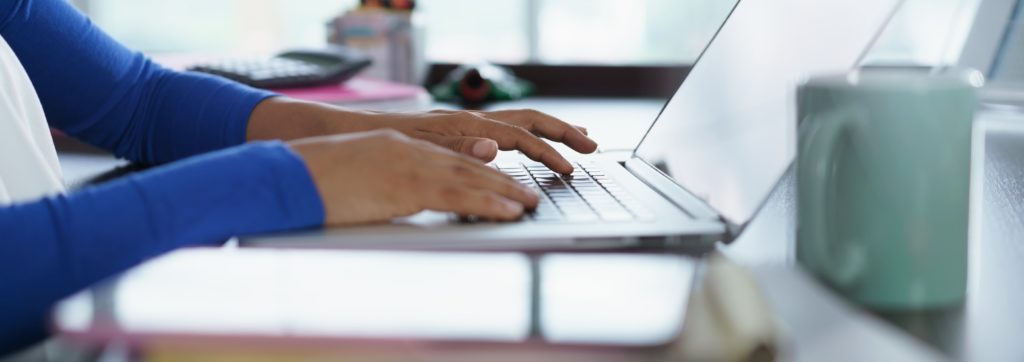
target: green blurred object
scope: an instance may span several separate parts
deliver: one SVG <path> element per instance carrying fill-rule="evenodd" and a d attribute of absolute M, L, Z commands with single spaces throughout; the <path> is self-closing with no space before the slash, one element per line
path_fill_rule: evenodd
<path fill-rule="evenodd" d="M 533 94 L 534 88 L 532 83 L 518 78 L 507 68 L 485 63 L 465 64 L 455 69 L 440 83 L 434 86 L 431 91 L 436 100 L 440 101 L 457 102 L 466 105 L 477 105 L 492 101 L 517 100 Z"/>

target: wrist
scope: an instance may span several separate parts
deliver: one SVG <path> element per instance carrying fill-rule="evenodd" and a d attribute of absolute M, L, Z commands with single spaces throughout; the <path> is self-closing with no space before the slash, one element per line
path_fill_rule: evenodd
<path fill-rule="evenodd" d="M 382 114 L 377 112 L 362 110 L 351 109 L 324 104 L 320 104 L 324 111 L 321 117 L 322 126 L 324 131 L 321 135 L 336 134 L 343 134 L 370 131 L 379 128 L 382 118 Z"/>
<path fill-rule="evenodd" d="M 276 139 L 289 140 L 333 134 L 359 132 L 373 129 L 372 125 L 379 117 L 376 113 L 346 109 L 330 105 L 296 100 L 284 97 L 276 97 L 267 99 L 260 103 L 254 108 L 247 127 L 247 141 Z"/>

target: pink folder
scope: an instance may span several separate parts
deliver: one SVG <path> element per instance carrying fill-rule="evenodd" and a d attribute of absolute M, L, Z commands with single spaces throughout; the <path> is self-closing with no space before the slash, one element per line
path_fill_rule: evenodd
<path fill-rule="evenodd" d="M 408 99 L 417 97 L 425 92 L 422 87 L 384 81 L 362 77 L 356 77 L 342 84 L 320 86 L 307 88 L 281 89 L 275 91 L 283 95 L 298 99 L 337 104 L 354 103 Z"/>

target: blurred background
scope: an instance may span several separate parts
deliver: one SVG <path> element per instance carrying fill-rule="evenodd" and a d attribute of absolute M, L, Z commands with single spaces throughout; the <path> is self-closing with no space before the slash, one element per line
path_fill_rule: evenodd
<path fill-rule="evenodd" d="M 416 4 L 426 30 L 426 56 L 428 61 L 439 63 L 458 63 L 480 60 L 511 64 L 636 66 L 640 65 L 681 66 L 692 63 L 735 3 L 731 0 L 423 0 Z M 357 5 L 354 0 L 74 0 L 75 4 L 115 37 L 130 46 L 151 54 L 191 52 L 242 53 L 272 53 L 285 48 L 323 45 L 326 39 L 326 21 Z M 979 0 L 909 0 L 870 57 L 877 62 L 908 64 L 937 64 L 957 56 Z"/>

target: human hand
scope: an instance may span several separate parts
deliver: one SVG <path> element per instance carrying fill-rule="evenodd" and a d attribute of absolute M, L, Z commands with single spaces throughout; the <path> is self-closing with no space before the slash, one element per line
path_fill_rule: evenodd
<path fill-rule="evenodd" d="M 421 140 L 414 140 L 394 130 L 373 131 L 302 139 L 288 143 L 303 159 L 317 187 L 325 208 L 327 225 L 342 225 L 381 222 L 427 210 L 443 211 L 497 220 L 513 220 L 521 216 L 524 210 L 536 207 L 539 200 L 537 194 L 496 170 L 477 160 Z"/>
<path fill-rule="evenodd" d="M 487 112 L 442 110 L 416 113 L 385 113 L 352 110 L 323 104 L 295 100 L 282 97 L 274 97 L 261 102 L 253 111 L 248 124 L 247 135 L 248 140 L 271 139 L 282 139 L 289 140 L 334 134 L 343 134 L 383 129 L 394 129 L 410 137 L 430 142 L 486 162 L 495 159 L 498 150 L 519 150 L 532 159 L 543 163 L 553 170 L 565 174 L 572 173 L 572 165 L 542 138 L 560 142 L 579 152 L 590 153 L 597 149 L 597 144 L 587 136 L 586 129 L 574 126 L 551 116 L 534 110 L 512 110 Z"/>
<path fill-rule="evenodd" d="M 345 124 L 344 127 L 366 130 L 384 127 L 397 130 L 411 137 L 427 141 L 486 162 L 493 160 L 499 150 L 518 150 L 528 157 L 544 164 L 556 172 L 568 174 L 573 171 L 572 165 L 549 144 L 544 142 L 541 138 L 563 143 L 580 153 L 593 153 L 597 148 L 597 144 L 587 136 L 586 129 L 572 125 L 536 110 L 513 110 L 486 112 L 437 110 L 425 113 L 378 113 L 361 122 Z"/>

